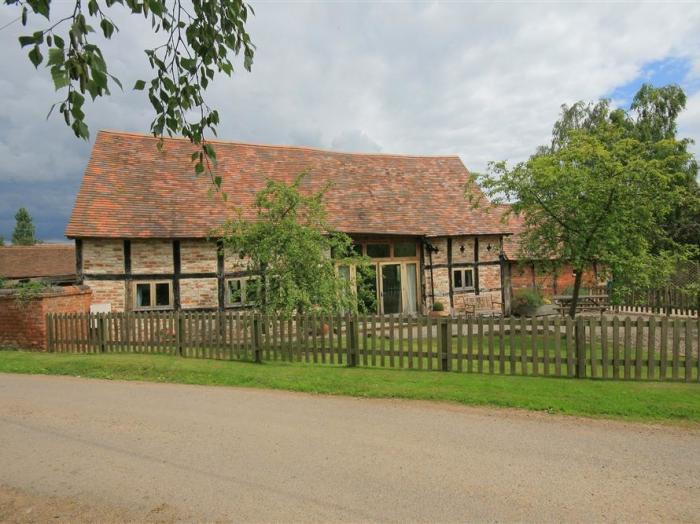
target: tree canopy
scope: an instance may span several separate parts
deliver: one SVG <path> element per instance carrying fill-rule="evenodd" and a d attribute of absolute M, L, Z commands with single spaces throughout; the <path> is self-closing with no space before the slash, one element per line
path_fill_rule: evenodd
<path fill-rule="evenodd" d="M 35 227 L 31 216 L 25 208 L 20 208 L 15 215 L 16 224 L 12 236 L 12 241 L 13 245 L 33 245 L 37 243 L 35 236 Z"/>
<path fill-rule="evenodd" d="M 687 149 L 689 141 L 675 139 L 675 119 L 685 101 L 678 96 L 680 88 L 671 87 L 658 90 L 645 85 L 635 98 L 630 111 L 611 110 L 607 99 L 594 104 L 577 103 L 570 107 L 563 106 L 561 118 L 554 125 L 551 143 L 538 149 L 528 160 L 510 167 L 504 162 L 491 163 L 488 173 L 479 179 L 486 195 L 494 204 L 511 203 L 510 211 L 523 216 L 524 228 L 520 241 L 522 259 L 551 260 L 572 263 L 576 276 L 570 315 L 574 316 L 584 269 L 596 263 L 610 271 L 619 290 L 632 285 L 644 285 L 664 278 L 671 270 L 676 260 L 687 258 L 694 253 L 695 246 L 673 236 L 669 221 L 675 212 L 698 196 L 689 177 L 697 171 L 697 164 Z"/>
<path fill-rule="evenodd" d="M 270 181 L 256 196 L 257 217 L 253 221 L 239 217 L 226 223 L 221 233 L 226 252 L 236 253 L 245 263 L 249 272 L 258 277 L 248 281 L 247 286 L 254 286 L 255 306 L 262 311 L 279 314 L 291 314 L 297 312 L 343 313 L 357 310 L 357 298 L 349 272 L 342 274 L 337 266 L 364 265 L 364 259 L 353 254 L 351 238 L 342 233 L 334 232 L 327 222 L 322 200 L 326 189 L 310 194 L 303 194 L 300 188 L 305 175 L 301 174 L 292 184 Z"/>
<path fill-rule="evenodd" d="M 244 69 L 251 70 L 255 48 L 245 27 L 253 8 L 241 0 L 73 0 L 71 13 L 57 20 L 52 10 L 56 3 L 51 0 L 5 0 L 5 5 L 17 8 L 22 25 L 26 26 L 33 15 L 48 20 L 44 28 L 19 37 L 20 46 L 29 48 L 28 58 L 35 67 L 46 63 L 56 90 L 65 93 L 64 99 L 50 108 L 52 112 L 56 108 L 77 137 L 87 139 L 90 135 L 83 106 L 87 95 L 93 100 L 110 94 L 110 82 L 122 89 L 121 81 L 111 74 L 100 47 L 95 41 L 99 35 L 110 40 L 118 34 L 119 29 L 111 16 L 111 10 L 118 6 L 127 9 L 133 16 L 141 16 L 150 21 L 153 32 L 162 36 L 160 45 L 144 51 L 154 75 L 150 80 L 136 80 L 134 90 L 148 89 L 148 98 L 155 112 L 150 131 L 157 137 L 183 135 L 202 148 L 192 156 L 197 173 L 208 172 L 218 186 L 220 182 L 213 169 L 216 157 L 213 147 L 206 142 L 205 132 L 216 133 L 219 117 L 218 111 L 207 104 L 204 97 L 206 89 L 217 73 L 232 74 L 234 70 L 232 58 L 242 53 Z"/>

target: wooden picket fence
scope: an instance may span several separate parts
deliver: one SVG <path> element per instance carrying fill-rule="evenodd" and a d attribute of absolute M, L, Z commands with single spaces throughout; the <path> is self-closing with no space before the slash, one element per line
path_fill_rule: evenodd
<path fill-rule="evenodd" d="M 640 380 L 680 380 L 700 382 L 699 336 L 700 322 L 696 319 L 666 318 L 578 317 L 575 321 L 568 318 L 515 318 L 473 317 L 439 318 L 407 316 L 338 316 L 304 315 L 287 318 L 240 312 L 145 312 L 141 313 L 75 314 L 48 314 L 48 351 L 88 353 L 164 353 L 183 357 L 255 361 L 284 361 L 317 364 L 539 376 Z"/>

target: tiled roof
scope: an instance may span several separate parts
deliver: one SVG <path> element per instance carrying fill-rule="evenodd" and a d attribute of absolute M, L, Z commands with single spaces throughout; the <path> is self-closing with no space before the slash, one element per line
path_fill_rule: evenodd
<path fill-rule="evenodd" d="M 71 244 L 38 244 L 31 246 L 16 246 L 0 247 L 0 277 L 15 279 L 41 277 L 70 277 L 76 274 L 75 246 Z"/>
<path fill-rule="evenodd" d="M 268 179 L 290 182 L 302 171 L 308 172 L 301 190 L 317 190 L 331 183 L 324 200 L 331 225 L 338 230 L 350 233 L 425 235 L 427 236 L 500 233 L 506 229 L 496 214 L 471 208 L 464 192 L 470 174 L 457 156 L 440 156 L 432 157 L 344 153 L 297 147 L 257 145 L 227 142 L 214 142 L 218 161 L 217 174 L 223 177 L 222 187 L 229 197 L 226 203 L 217 195 L 210 196 L 212 186 L 207 176 L 195 177 L 190 157 L 194 147 L 185 139 L 165 139 L 162 150 L 156 149 L 157 140 L 151 136 L 103 130 L 98 134 L 66 232 L 68 237 L 197 238 L 206 237 L 239 207 L 246 218 L 255 218 L 254 197 Z"/>

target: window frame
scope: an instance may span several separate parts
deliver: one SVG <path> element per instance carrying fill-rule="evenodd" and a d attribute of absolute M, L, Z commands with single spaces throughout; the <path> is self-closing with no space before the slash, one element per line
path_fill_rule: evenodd
<path fill-rule="evenodd" d="M 245 276 L 226 278 L 224 283 L 225 291 L 225 307 L 238 308 L 250 307 L 253 305 L 247 301 L 247 294 L 246 289 L 249 280 L 259 279 L 259 276 L 253 275 Z M 241 300 L 238 302 L 232 302 L 231 297 L 230 282 L 238 280 L 241 284 Z"/>
<path fill-rule="evenodd" d="M 453 268 L 452 270 L 451 281 L 453 289 L 459 291 L 475 291 L 474 280 L 474 267 L 467 267 L 465 268 Z M 455 273 L 461 273 L 462 277 L 462 281 L 463 285 L 459 287 L 456 286 L 455 277 Z M 471 273 L 471 286 L 466 286 L 467 281 L 466 276 L 467 273 Z"/>
<path fill-rule="evenodd" d="M 170 310 L 174 309 L 173 281 L 169 280 L 158 279 L 156 280 L 135 280 L 133 283 L 133 298 L 132 303 L 133 307 L 133 311 L 157 311 Z M 141 306 L 137 305 L 138 293 L 137 286 L 147 284 L 150 286 L 151 301 L 152 305 L 146 306 Z M 168 284 L 168 305 L 155 305 L 156 297 L 156 284 Z"/>

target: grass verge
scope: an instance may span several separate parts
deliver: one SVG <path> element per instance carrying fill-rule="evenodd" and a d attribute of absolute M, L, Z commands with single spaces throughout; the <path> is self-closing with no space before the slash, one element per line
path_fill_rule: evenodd
<path fill-rule="evenodd" d="M 652 422 L 682 422 L 700 425 L 700 385 L 691 383 L 634 382 L 545 378 L 432 372 L 424 371 L 352 368 L 276 362 L 258 365 L 250 363 L 181 358 L 163 355 L 121 354 L 91 355 L 55 354 L 15 351 L 0 351 L 0 372 L 15 373 L 81 376 L 95 378 L 276 389 L 323 394 L 381 398 L 398 398 L 456 402 L 460 404 L 517 408 L 579 416 L 600 417 Z"/>

